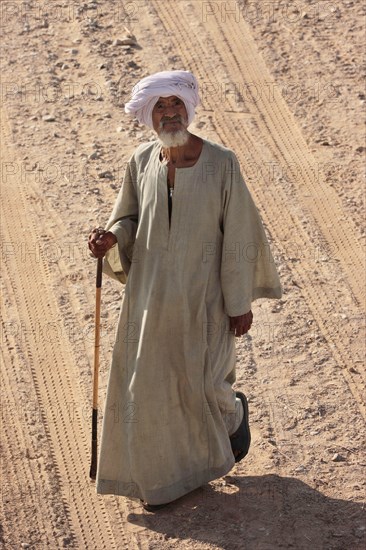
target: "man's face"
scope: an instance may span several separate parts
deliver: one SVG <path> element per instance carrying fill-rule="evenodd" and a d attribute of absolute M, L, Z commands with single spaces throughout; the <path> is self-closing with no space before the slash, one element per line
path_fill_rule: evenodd
<path fill-rule="evenodd" d="M 161 96 L 155 105 L 152 112 L 152 120 L 154 129 L 158 135 L 167 133 L 171 134 L 175 134 L 176 132 L 185 131 L 188 126 L 188 117 L 186 108 L 184 102 L 176 96 L 171 96 L 164 98 Z"/>

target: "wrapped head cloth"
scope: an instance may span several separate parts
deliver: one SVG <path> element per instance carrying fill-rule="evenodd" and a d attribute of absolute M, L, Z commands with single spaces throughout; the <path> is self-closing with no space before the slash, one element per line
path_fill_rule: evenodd
<path fill-rule="evenodd" d="M 195 114 L 195 108 L 200 102 L 198 91 L 198 84 L 194 75 L 188 71 L 175 70 L 159 72 L 144 78 L 134 86 L 130 100 L 125 106 L 125 112 L 135 116 L 139 122 L 144 124 L 153 129 L 152 114 L 153 108 L 160 97 L 176 96 L 184 102 L 187 112 L 189 125 L 192 121 Z"/>

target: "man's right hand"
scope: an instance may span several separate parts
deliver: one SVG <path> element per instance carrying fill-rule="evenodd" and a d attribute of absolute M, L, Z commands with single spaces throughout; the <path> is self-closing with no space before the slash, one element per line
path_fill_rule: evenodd
<path fill-rule="evenodd" d="M 88 242 L 88 246 L 94 257 L 99 258 L 104 257 L 106 253 L 113 245 L 117 243 L 117 239 L 115 235 L 109 231 L 107 232 L 102 228 L 93 229 L 89 236 Z"/>

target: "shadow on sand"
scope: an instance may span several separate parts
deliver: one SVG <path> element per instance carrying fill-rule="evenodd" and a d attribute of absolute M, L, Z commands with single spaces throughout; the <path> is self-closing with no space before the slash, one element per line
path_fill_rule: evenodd
<path fill-rule="evenodd" d="M 314 550 L 365 550 L 366 521 L 365 510 L 363 504 L 329 498 L 298 479 L 268 475 L 255 477 L 225 476 L 222 488 L 211 485 L 207 485 L 181 498 L 167 507 L 155 513 L 146 513 L 141 509 L 141 513 L 130 513 L 127 519 L 138 528 L 139 536 L 149 538 L 149 530 L 161 533 L 165 541 L 176 544 L 187 539 L 227 550 L 274 550 L 279 549 Z"/>

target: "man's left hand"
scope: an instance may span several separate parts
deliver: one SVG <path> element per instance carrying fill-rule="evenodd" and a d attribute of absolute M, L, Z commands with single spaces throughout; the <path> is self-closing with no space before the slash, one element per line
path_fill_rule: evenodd
<path fill-rule="evenodd" d="M 251 326 L 253 319 L 253 315 L 251 309 L 250 311 L 242 315 L 234 317 L 229 317 L 230 321 L 230 331 L 233 331 L 236 337 L 239 337 L 243 335 L 248 332 Z"/>

